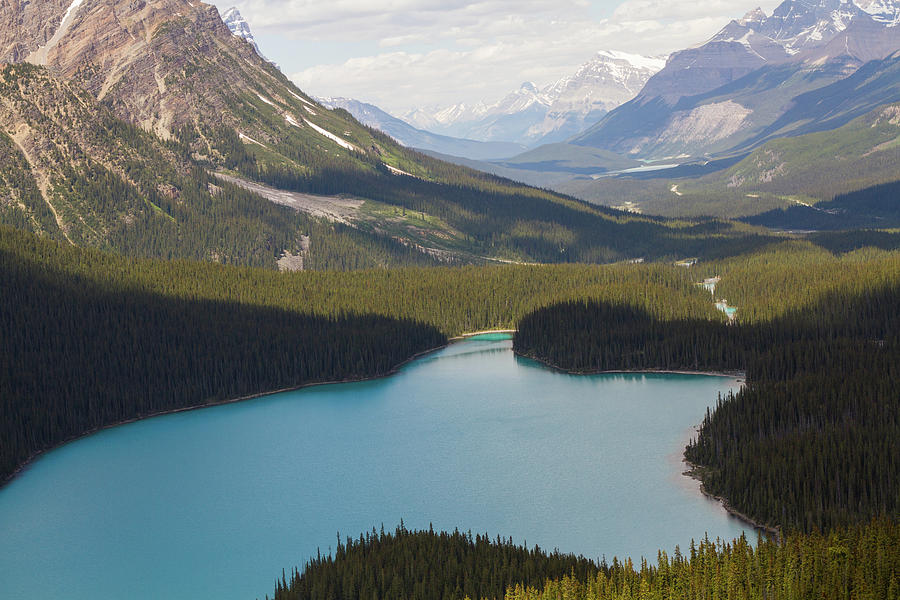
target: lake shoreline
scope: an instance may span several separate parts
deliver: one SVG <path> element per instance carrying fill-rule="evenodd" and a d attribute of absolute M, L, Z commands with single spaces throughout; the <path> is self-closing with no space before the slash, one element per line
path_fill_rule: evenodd
<path fill-rule="evenodd" d="M 700 491 L 705 497 L 719 502 L 728 513 L 734 517 L 748 524 L 758 531 L 762 531 L 770 535 L 774 536 L 776 541 L 781 541 L 781 532 L 778 528 L 757 521 L 734 508 L 730 503 L 727 498 L 710 493 L 706 488 L 702 475 L 704 468 L 691 462 L 684 458 L 682 462 L 690 468 L 681 474 L 697 481 L 700 483 Z"/>
<path fill-rule="evenodd" d="M 119 421 L 87 431 L 34 454 L 19 466 L 0 483 L 0 491 L 22 474 L 45 454 L 86 437 L 96 434 L 104 430 L 157 417 L 227 405 L 276 394 L 294 391 L 310 387 L 369 381 L 388 378 L 397 374 L 406 366 L 416 360 L 444 349 L 453 343 L 481 335 L 498 334 L 514 334 L 517 330 L 486 330 L 464 334 L 446 339 L 447 343 L 417 353 L 393 367 L 387 372 L 368 377 L 350 378 L 339 380 L 315 381 L 279 389 L 265 391 L 217 401 L 166 410 Z M 697 375 L 735 378 L 746 376 L 741 371 L 725 372 L 650 369 L 634 370 L 601 370 L 583 371 L 567 370 L 541 359 L 519 353 L 513 350 L 514 355 L 537 362 L 550 369 L 563 373 L 573 375 L 625 374 L 666 374 Z M 727 499 L 708 493 L 699 474 L 700 468 L 684 459 L 684 462 L 691 468 L 681 474 L 700 482 L 700 491 L 704 496 L 718 501 L 728 513 L 756 529 L 778 537 L 781 533 L 776 529 L 757 522 L 730 506 Z"/>
<path fill-rule="evenodd" d="M 746 379 L 746 372 L 737 370 L 733 371 L 714 371 L 663 369 L 624 369 L 602 370 L 574 370 L 561 367 L 547 360 L 537 357 L 517 352 L 514 349 L 514 354 L 519 357 L 535 361 L 551 369 L 565 374 L 576 375 L 629 374 L 665 374 L 696 375 L 716 377 L 722 377 L 738 379 Z"/>
<path fill-rule="evenodd" d="M 653 369 L 623 370 L 593 370 L 581 371 L 564 369 L 546 360 L 513 351 L 516 355 L 539 363 L 549 368 L 562 373 L 572 375 L 632 374 L 663 374 L 696 375 L 731 378 L 736 379 L 746 379 L 746 373 L 742 371 L 708 371 Z M 682 453 L 682 462 L 690 468 L 682 473 L 682 475 L 698 481 L 700 485 L 700 492 L 705 497 L 719 502 L 727 513 L 757 530 L 774 536 L 776 540 L 781 540 L 781 533 L 777 528 L 758 522 L 747 515 L 735 509 L 725 497 L 715 495 L 707 491 L 701 475 L 703 469 L 687 460 Z M 745 380 L 739 383 L 745 384 Z"/>
<path fill-rule="evenodd" d="M 156 417 L 221 406 L 286 392 L 295 391 L 309 387 L 347 383 L 354 383 L 377 380 L 390 377 L 397 374 L 403 367 L 416 360 L 444 349 L 454 342 L 471 338 L 479 335 L 515 333 L 516 330 L 485 330 L 448 338 L 445 344 L 419 352 L 393 367 L 387 372 L 367 377 L 351 378 L 340 380 L 314 381 L 295 386 L 249 394 L 238 397 L 160 411 L 119 421 L 95 428 L 67 439 L 49 448 L 40 451 L 32 455 L 0 482 L 0 492 L 45 454 L 81 439 L 108 429 Z"/>
<path fill-rule="evenodd" d="M 341 380 L 313 381 L 294 386 L 244 395 L 237 397 L 205 403 L 159 411 L 149 414 L 122 420 L 99 427 L 90 430 L 67 439 L 53 446 L 37 452 L 31 456 L 0 482 L 0 492 L 45 454 L 77 441 L 105 430 L 157 417 L 168 415 L 217 407 L 281 393 L 300 390 L 308 387 L 347 383 L 355 383 L 387 378 L 397 374 L 404 367 L 415 360 L 444 349 L 454 340 L 465 339 L 461 337 L 457 338 L 448 338 L 448 343 L 419 352 L 393 367 L 387 372 L 367 377 L 349 378 Z"/>

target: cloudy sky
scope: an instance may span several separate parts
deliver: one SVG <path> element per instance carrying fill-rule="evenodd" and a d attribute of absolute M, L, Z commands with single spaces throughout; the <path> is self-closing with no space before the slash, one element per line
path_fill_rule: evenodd
<path fill-rule="evenodd" d="M 305 91 L 318 96 L 344 96 L 371 102 L 398 115 L 411 108 L 445 106 L 460 102 L 495 101 L 528 80 L 543 86 L 571 73 L 601 48 L 650 55 L 665 54 L 706 40 L 729 21 L 760 5 L 769 14 L 779 1 L 760 0 L 214 0 L 221 11 L 235 4 L 249 23 L 262 51 Z"/>

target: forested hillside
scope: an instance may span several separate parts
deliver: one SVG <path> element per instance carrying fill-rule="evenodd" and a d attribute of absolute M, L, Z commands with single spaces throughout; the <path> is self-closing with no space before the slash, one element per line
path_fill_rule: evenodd
<path fill-rule="evenodd" d="M 312 600 L 322 598 L 355 600 L 367 598 L 406 598 L 412 600 L 461 600 L 465 598 L 502 598 L 507 587 L 519 583 L 538 585 L 546 579 L 569 575 L 580 578 L 593 577 L 599 567 L 587 559 L 557 552 L 548 553 L 537 547 L 530 549 L 517 545 L 511 540 L 491 539 L 486 536 L 459 532 L 409 531 L 401 524 L 394 532 L 372 531 L 355 538 L 339 539 L 335 555 L 319 556 L 309 561 L 302 572 L 295 571 L 289 580 L 284 577 L 277 585 L 274 600 Z"/>
<path fill-rule="evenodd" d="M 516 546 L 512 541 L 458 533 L 410 532 L 399 526 L 393 534 L 374 531 L 340 544 L 334 556 L 320 556 L 308 562 L 303 570 L 277 580 L 273 600 L 299 600 L 325 598 L 362 600 L 370 598 L 424 600 L 462 600 L 467 597 L 488 600 L 640 600 L 662 598 L 673 600 L 707 600 L 711 598 L 758 600 L 773 598 L 856 598 L 894 600 L 900 596 L 900 527 L 888 520 L 877 520 L 863 526 L 839 527 L 829 533 L 791 534 L 781 541 L 762 538 L 751 542 L 744 538 L 731 541 L 702 539 L 690 542 L 670 555 L 660 550 L 655 564 L 646 559 L 617 558 L 597 564 L 583 558 Z"/>
<path fill-rule="evenodd" d="M 703 423 L 698 438 L 687 447 L 686 457 L 695 464 L 708 492 L 722 496 L 736 510 L 767 526 L 807 531 L 900 514 L 900 398 L 895 391 L 900 385 L 900 316 L 900 256 L 861 250 L 839 258 L 807 246 L 789 245 L 720 265 L 725 270 L 720 285 L 731 301 L 737 298 L 739 319 L 734 325 L 705 319 L 660 319 L 634 307 L 586 301 L 571 302 L 545 308 L 521 319 L 514 345 L 516 351 L 564 368 L 579 371 L 630 369 L 746 370 L 747 385 L 735 395 L 722 400 Z"/>
<path fill-rule="evenodd" d="M 661 316 L 709 316 L 713 309 L 683 270 L 664 265 L 570 266 L 507 266 L 280 274 L 271 270 L 232 267 L 200 262 L 136 260 L 79 247 L 0 227 L 0 277 L 5 301 L 0 308 L 0 414 L 6 415 L 1 424 L 0 477 L 4 479 L 33 454 L 103 426 L 164 411 L 194 406 L 321 381 L 381 376 L 419 352 L 445 344 L 448 336 L 484 329 L 513 327 L 525 312 L 564 298 L 600 298 L 643 306 Z"/>

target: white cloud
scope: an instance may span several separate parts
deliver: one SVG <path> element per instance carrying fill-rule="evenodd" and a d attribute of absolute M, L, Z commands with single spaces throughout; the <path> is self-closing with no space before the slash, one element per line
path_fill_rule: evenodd
<path fill-rule="evenodd" d="M 613 17 L 626 21 L 633 20 L 680 21 L 712 16 L 719 16 L 726 19 L 742 17 L 741 6 L 744 13 L 758 6 L 759 0 L 744 2 L 732 0 L 705 0 L 698 2 L 687 2 L 675 0 L 627 0 L 619 5 L 613 13 Z"/>
<path fill-rule="evenodd" d="M 606 0 L 606 5 L 617 5 L 606 20 L 591 17 L 592 3 L 585 0 L 333 0 L 328 2 L 307 0 L 245 0 L 237 5 L 249 23 L 265 52 L 267 33 L 295 39 L 307 46 L 319 42 L 332 49 L 335 44 L 368 42 L 369 53 L 344 60 L 308 52 L 301 56 L 273 56 L 304 91 L 321 96 L 346 96 L 370 101 L 396 113 L 408 108 L 498 99 L 526 80 L 543 85 L 569 74 L 601 48 L 653 55 L 663 54 L 704 41 L 733 18 L 738 18 L 761 3 L 757 0 Z M 772 0 L 761 2 L 769 13 L 778 2 Z"/>

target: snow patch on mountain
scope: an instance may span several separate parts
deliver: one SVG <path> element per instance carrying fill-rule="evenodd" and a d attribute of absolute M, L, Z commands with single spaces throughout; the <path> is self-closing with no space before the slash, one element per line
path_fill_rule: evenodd
<path fill-rule="evenodd" d="M 46 65 L 48 52 L 57 46 L 59 42 L 66 33 L 72 24 L 83 1 L 84 0 L 73 0 L 66 11 L 57 29 L 47 43 L 36 50 L 25 60 L 37 65 Z"/>
<path fill-rule="evenodd" d="M 234 35 L 248 42 L 254 49 L 259 56 L 263 57 L 247 22 L 236 7 L 231 7 L 221 15 L 222 20 L 232 33 Z"/>
<path fill-rule="evenodd" d="M 355 145 L 334 134 L 304 118 L 304 122 L 320 134 L 336 143 L 340 146 L 350 151 L 361 152 L 361 150 Z"/>
<path fill-rule="evenodd" d="M 856 5 L 871 16 L 877 21 L 886 24 L 891 27 L 897 26 L 900 22 L 900 1 L 896 0 L 856 0 Z"/>
<path fill-rule="evenodd" d="M 602 50 L 597 53 L 597 57 L 608 58 L 614 61 L 625 62 L 637 69 L 641 69 L 654 71 L 659 71 L 665 66 L 667 57 L 651 57 L 618 51 L 606 50 Z"/>

